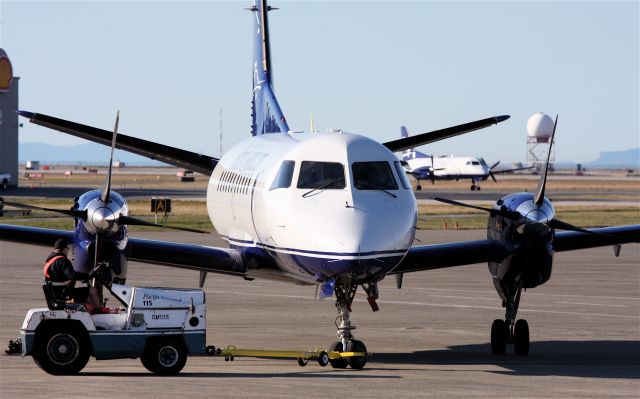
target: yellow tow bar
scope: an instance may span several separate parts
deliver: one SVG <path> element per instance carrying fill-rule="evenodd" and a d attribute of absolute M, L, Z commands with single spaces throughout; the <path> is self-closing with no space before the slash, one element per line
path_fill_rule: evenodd
<path fill-rule="evenodd" d="M 243 349 L 239 349 L 232 345 L 230 345 L 225 348 L 217 348 L 214 346 L 207 346 L 206 353 L 211 356 L 225 357 L 225 361 L 233 361 L 235 357 L 279 358 L 292 359 L 297 359 L 298 364 L 303 367 L 306 366 L 309 360 L 317 360 L 320 366 L 324 367 L 328 365 L 330 360 L 355 357 L 366 358 L 369 354 L 365 352 L 338 352 L 334 351 L 328 352 L 322 348 L 317 348 L 311 351 L 295 351 L 273 350 Z"/>

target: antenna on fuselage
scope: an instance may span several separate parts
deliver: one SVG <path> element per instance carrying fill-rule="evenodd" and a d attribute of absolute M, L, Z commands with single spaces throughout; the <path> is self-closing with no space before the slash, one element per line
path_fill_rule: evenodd
<path fill-rule="evenodd" d="M 316 132 L 314 124 L 314 121 L 313 114 L 310 114 L 310 131 L 312 134 Z"/>

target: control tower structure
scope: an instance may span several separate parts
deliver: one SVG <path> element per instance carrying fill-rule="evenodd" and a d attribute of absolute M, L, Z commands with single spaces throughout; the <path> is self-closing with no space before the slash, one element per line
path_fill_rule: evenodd
<path fill-rule="evenodd" d="M 551 140 L 554 124 L 553 120 L 549 115 L 539 112 L 531 116 L 527 122 L 527 164 L 530 166 L 535 166 L 538 171 L 543 167 L 549 150 L 549 146 L 552 145 Z M 549 169 L 553 171 L 553 165 L 555 162 L 555 145 L 553 145 L 551 151 L 549 162 Z"/>

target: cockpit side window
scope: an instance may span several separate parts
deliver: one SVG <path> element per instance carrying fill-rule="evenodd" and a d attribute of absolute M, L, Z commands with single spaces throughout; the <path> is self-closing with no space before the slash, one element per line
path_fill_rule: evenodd
<path fill-rule="evenodd" d="M 480 165 L 480 162 L 476 161 L 472 161 L 472 165 Z"/>
<path fill-rule="evenodd" d="M 331 189 L 341 189 L 345 188 L 345 179 L 344 166 L 339 163 L 309 161 L 303 161 L 301 164 L 297 187 L 301 189 L 312 189 L 316 188 Z"/>
<path fill-rule="evenodd" d="M 269 191 L 281 188 L 289 188 L 291 184 L 295 165 L 295 161 L 289 160 L 283 161 L 273 182 Z"/>
<path fill-rule="evenodd" d="M 402 165 L 400 161 L 395 161 L 394 164 L 397 173 L 401 183 L 404 189 L 409 189 L 411 186 L 409 181 L 406 175 L 406 172 Z"/>
<path fill-rule="evenodd" d="M 354 162 L 352 165 L 352 169 L 355 188 L 359 190 L 397 190 L 398 187 L 388 162 L 384 161 L 377 161 L 373 162 Z"/>

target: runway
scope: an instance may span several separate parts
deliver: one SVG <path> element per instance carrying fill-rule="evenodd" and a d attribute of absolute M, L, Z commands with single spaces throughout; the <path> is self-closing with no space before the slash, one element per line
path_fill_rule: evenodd
<path fill-rule="evenodd" d="M 381 282 L 379 312 L 373 314 L 360 291 L 353 307 L 352 321 L 357 327 L 354 333 L 373 354 L 364 370 L 336 370 L 311 363 L 303 369 L 294 361 L 239 358 L 232 362 L 206 357 L 191 357 L 181 375 L 174 377 L 156 377 L 147 372 L 137 359 L 90 362 L 79 376 L 53 377 L 40 370 L 30 358 L 0 355 L 0 398 L 102 397 L 117 398 L 237 397 L 264 398 L 279 397 L 360 398 L 381 397 L 637 397 L 640 391 L 640 244 L 625 245 L 618 259 L 608 247 L 557 254 L 551 282 L 524 293 L 519 316 L 528 320 L 531 330 L 531 353 L 528 357 L 490 356 L 489 335 L 491 320 L 505 316 L 485 264 L 404 275 L 404 287 L 397 291 L 393 277 Z M 209 275 L 205 286 L 208 304 L 208 342 L 217 346 L 235 345 L 240 348 L 305 350 L 328 345 L 334 338 L 336 313 L 331 300 L 314 301 L 315 288 L 268 281 L 248 281 L 226 276 Z M 0 242 L 0 344 L 16 337 L 27 309 L 45 306 L 41 286 L 42 261 L 50 250 L 46 248 Z M 198 273 L 159 266 L 130 263 L 128 283 L 133 285 L 191 287 L 197 286 Z M 424 244 L 482 238 L 484 230 L 466 231 L 417 231 Z M 147 238 L 224 245 L 217 237 L 172 232 L 135 234 Z"/>

